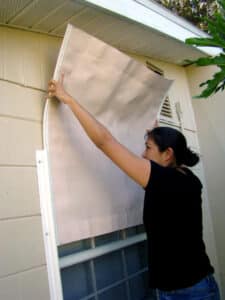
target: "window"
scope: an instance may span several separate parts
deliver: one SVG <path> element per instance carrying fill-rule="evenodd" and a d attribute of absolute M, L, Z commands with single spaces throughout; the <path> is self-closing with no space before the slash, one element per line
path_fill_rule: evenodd
<path fill-rule="evenodd" d="M 113 300 L 117 299 L 130 300 L 139 300 L 144 297 L 147 287 L 147 250 L 146 239 L 140 241 L 113 251 L 61 269 L 61 275 L 64 300 Z M 58 249 L 60 259 L 75 253 L 78 255 L 85 251 L 104 246 L 109 247 L 117 242 L 129 240 L 138 236 L 143 235 L 144 229 L 142 225 L 123 230 L 81 241 L 61 246 Z"/>

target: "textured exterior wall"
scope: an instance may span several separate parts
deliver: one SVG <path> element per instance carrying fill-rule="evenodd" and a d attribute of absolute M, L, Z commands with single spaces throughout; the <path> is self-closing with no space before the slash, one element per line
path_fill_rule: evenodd
<path fill-rule="evenodd" d="M 225 176 L 225 136 L 224 132 L 225 124 L 225 100 L 224 102 L 225 92 L 221 93 L 218 93 L 207 99 L 193 99 L 193 103 L 199 135 L 199 139 L 201 146 L 206 179 L 209 203 L 212 214 L 213 227 L 214 229 L 220 274 L 221 282 L 221 288 L 223 296 L 221 299 L 225 296 L 225 242 L 224 235 L 225 221 L 224 217 L 225 211 L 225 204 L 224 200 L 225 190 L 224 180 Z M 187 74 L 192 95 L 196 95 L 200 93 L 199 84 L 202 82 L 212 77 L 212 74 L 216 71 L 215 67 L 207 67 L 197 68 L 192 66 L 187 68 Z"/>
<path fill-rule="evenodd" d="M 42 119 L 46 85 L 52 74 L 61 40 L 42 35 L 0 27 L 0 134 L 1 138 L 0 157 L 0 236 L 1 242 L 0 273 L 0 299 L 9 300 L 28 300 L 49 299 L 49 291 L 43 240 L 41 223 L 41 219 L 36 170 L 35 151 L 43 148 L 42 141 Z"/>

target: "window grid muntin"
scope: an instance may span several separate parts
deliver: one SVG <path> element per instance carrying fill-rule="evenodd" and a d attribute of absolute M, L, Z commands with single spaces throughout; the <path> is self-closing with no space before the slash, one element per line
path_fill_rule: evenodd
<path fill-rule="evenodd" d="M 92 259 L 90 260 L 91 270 L 91 274 L 93 289 L 94 293 L 93 294 L 95 300 L 98 300 L 97 289 L 97 284 L 95 269 L 94 260 Z M 95 248 L 96 247 L 95 240 L 96 239 L 92 238 L 90 239 L 91 247 L 91 248 Z"/>
<path fill-rule="evenodd" d="M 92 293 L 83 298 L 79 298 L 79 300 L 84 300 L 89 299 L 95 297 L 104 292 L 110 290 L 110 289 L 115 287 L 126 282 L 127 281 L 129 285 L 129 281 L 134 278 L 140 276 L 142 273 L 143 275 L 148 272 L 148 268 L 146 267 L 133 274 L 128 276 L 125 278 L 121 280 L 119 280 L 101 289 L 97 290 L 97 292 L 96 293 Z M 125 299 L 127 300 L 129 298 Z"/>
<path fill-rule="evenodd" d="M 98 296 L 107 291 L 109 291 L 114 288 L 120 285 L 120 284 L 124 284 L 124 286 L 126 290 L 126 299 L 128 300 L 132 300 L 132 298 L 130 294 L 130 280 L 141 274 L 144 274 L 147 272 L 147 266 L 143 268 L 132 274 L 128 275 L 127 270 L 127 265 L 125 249 L 129 247 L 132 247 L 141 243 L 145 243 L 146 245 L 146 241 L 142 241 L 127 247 L 119 249 L 118 252 L 122 257 L 122 270 L 123 274 L 122 279 L 116 281 L 100 289 L 97 288 L 96 279 L 96 271 L 94 261 L 96 259 L 91 259 L 81 263 L 82 264 L 86 262 L 90 263 L 91 269 L 91 278 L 92 282 L 91 283 L 93 287 L 93 292 L 81 298 L 76 298 L 76 296 L 75 295 L 73 300 L 87 300 L 92 299 L 99 300 Z M 141 232 L 143 232 L 143 225 L 139 226 L 135 226 L 131 231 L 131 228 L 123 229 L 125 230 L 118 231 L 118 234 L 121 238 L 121 240 L 125 240 L 127 238 L 138 235 Z M 95 238 L 91 238 L 90 241 L 91 247 L 92 249 L 96 247 L 96 243 Z M 115 231 L 113 234 L 115 237 Z M 144 275 L 142 276 L 144 279 Z M 66 298 L 63 300 L 67 300 Z"/>

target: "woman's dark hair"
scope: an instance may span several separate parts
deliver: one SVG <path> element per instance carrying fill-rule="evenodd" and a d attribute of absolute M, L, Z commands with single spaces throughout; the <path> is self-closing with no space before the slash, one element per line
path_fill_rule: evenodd
<path fill-rule="evenodd" d="M 167 127 L 156 127 L 152 130 L 147 132 L 146 137 L 152 139 L 158 147 L 160 152 L 162 152 L 166 150 L 166 149 L 170 147 L 173 149 L 175 158 L 176 158 L 176 164 L 179 166 L 183 164 L 191 167 L 195 165 L 199 162 L 199 156 L 195 153 L 188 147 L 187 148 L 187 143 L 185 138 L 183 134 L 179 131 L 173 128 Z"/>

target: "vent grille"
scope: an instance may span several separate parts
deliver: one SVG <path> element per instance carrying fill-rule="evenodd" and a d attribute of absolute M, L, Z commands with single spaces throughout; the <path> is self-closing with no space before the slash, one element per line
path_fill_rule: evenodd
<path fill-rule="evenodd" d="M 168 96 L 167 95 L 166 99 L 165 99 L 161 109 L 161 113 L 160 111 L 161 116 L 168 117 L 166 118 L 171 118 L 173 117 L 172 112 L 170 101 Z"/>
<path fill-rule="evenodd" d="M 159 75 L 163 76 L 164 74 L 163 70 L 162 70 L 148 61 L 146 61 L 146 64 L 147 68 L 148 68 Z"/>
<path fill-rule="evenodd" d="M 161 109 L 160 115 L 164 117 L 172 119 L 173 118 L 171 105 L 169 97 L 167 96 L 165 99 Z M 162 70 L 148 61 L 146 61 L 146 64 L 147 68 L 161 76 L 164 76 L 164 74 L 163 70 Z"/>

